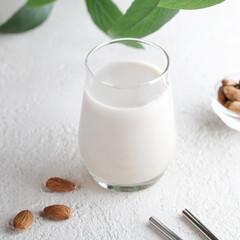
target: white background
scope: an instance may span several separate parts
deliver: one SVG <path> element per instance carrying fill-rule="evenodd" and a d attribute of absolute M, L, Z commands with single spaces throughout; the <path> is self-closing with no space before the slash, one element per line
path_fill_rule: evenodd
<path fill-rule="evenodd" d="M 0 239 L 69 240 L 79 239 L 86 240 L 117 240 L 165 239 L 149 226 L 148 219 L 151 215 L 155 215 L 184 239 L 195 240 L 204 238 L 197 234 L 181 216 L 181 210 L 187 208 L 197 215 L 220 239 L 235 240 L 240 238 L 240 134 L 226 127 L 213 112 L 210 105 L 212 87 L 215 82 L 228 74 L 240 71 L 240 0 L 227 0 L 223 4 L 207 9 L 195 11 L 182 11 L 170 22 L 157 32 L 145 38 L 160 44 L 169 53 L 171 61 L 171 75 L 178 132 L 178 145 L 176 158 L 160 181 L 150 189 L 136 193 L 117 193 L 106 191 L 94 183 L 80 159 L 77 141 L 77 136 L 84 76 L 84 59 L 89 50 L 96 45 L 110 39 L 96 28 L 88 14 L 83 0 L 58 0 L 50 17 L 43 25 L 32 31 L 22 34 L 0 35 L 0 212 Z M 62 194 L 47 192 L 44 186 L 47 178 L 57 176 L 69 179 L 82 186 L 73 192 Z M 59 203 L 73 207 L 73 217 L 63 222 L 52 221 L 43 217 L 41 211 L 45 206 Z M 35 218 L 32 228 L 24 232 L 13 231 L 11 223 L 15 215 L 23 209 L 31 209 Z M 131 1 L 127 0 L 119 0 L 122 10 L 126 9 Z"/>

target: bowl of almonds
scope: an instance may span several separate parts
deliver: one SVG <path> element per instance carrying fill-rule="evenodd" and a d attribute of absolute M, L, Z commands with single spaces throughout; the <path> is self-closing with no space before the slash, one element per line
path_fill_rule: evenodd
<path fill-rule="evenodd" d="M 234 74 L 227 77 L 220 81 L 215 85 L 214 90 L 212 96 L 212 107 L 215 112 L 226 125 L 235 130 L 240 131 L 240 73 L 238 74 Z"/>

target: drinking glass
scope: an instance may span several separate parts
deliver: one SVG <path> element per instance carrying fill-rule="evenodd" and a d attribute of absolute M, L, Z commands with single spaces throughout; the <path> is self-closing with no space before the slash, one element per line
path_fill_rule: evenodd
<path fill-rule="evenodd" d="M 162 175 L 174 157 L 176 141 L 176 135 L 174 114 L 170 84 L 168 79 L 169 59 L 168 55 L 160 46 L 147 41 L 131 38 L 122 38 L 113 40 L 99 45 L 90 51 L 86 58 L 86 76 L 83 97 L 79 130 L 79 144 L 81 156 L 89 172 L 97 183 L 107 189 L 119 191 L 137 191 L 153 185 Z"/>

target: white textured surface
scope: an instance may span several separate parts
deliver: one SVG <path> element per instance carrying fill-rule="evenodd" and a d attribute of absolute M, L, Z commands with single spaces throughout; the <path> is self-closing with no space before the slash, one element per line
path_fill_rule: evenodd
<path fill-rule="evenodd" d="M 87 13 L 83 0 L 62 0 L 57 3 L 48 21 L 36 30 L 18 35 L 0 35 L 0 171 L 1 176 L 0 191 L 0 240 L 49 239 L 54 240 L 69 239 L 97 240 L 164 239 L 150 228 L 148 222 L 149 216 L 155 215 L 172 228 L 184 239 L 198 240 L 203 238 L 192 230 L 180 216 L 181 209 L 189 208 L 218 235 L 220 239 L 235 240 L 240 238 L 240 150 L 239 146 L 240 134 L 226 127 L 213 113 L 210 106 L 211 87 L 218 79 L 227 74 L 239 71 L 240 61 L 239 0 L 228 0 L 223 4 L 209 9 L 197 11 L 183 11 L 160 31 L 146 38 L 156 42 L 165 48 L 171 57 L 171 73 L 178 131 L 178 147 L 176 159 L 160 181 L 150 189 L 137 193 L 117 193 L 109 192 L 97 186 L 91 178 L 80 160 L 77 141 L 77 133 L 84 75 L 84 58 L 92 46 L 109 39 L 94 26 Z M 81 185 L 80 189 L 70 193 L 62 194 L 46 192 L 44 186 L 46 180 L 54 175 L 67 178 Z M 57 203 L 66 204 L 73 208 L 73 217 L 65 222 L 55 222 L 42 217 L 41 211 L 45 206 Z M 12 230 L 11 222 L 16 213 L 24 209 L 29 209 L 34 213 L 35 219 L 33 227 L 25 232 L 16 232 Z M 120 1 L 124 10 L 131 1 Z"/>
<path fill-rule="evenodd" d="M 5 22 L 16 12 L 25 4 L 26 0 L 1 0 L 0 5 L 0 24 L 4 23 Z"/>

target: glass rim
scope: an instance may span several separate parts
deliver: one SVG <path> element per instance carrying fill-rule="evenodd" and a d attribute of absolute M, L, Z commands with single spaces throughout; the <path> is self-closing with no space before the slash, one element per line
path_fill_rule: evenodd
<path fill-rule="evenodd" d="M 169 69 L 169 65 L 170 65 L 169 61 L 169 57 L 166 51 L 161 47 L 157 44 L 150 41 L 148 41 L 136 38 L 118 38 L 99 44 L 90 50 L 85 59 L 85 67 L 87 71 L 94 80 L 105 86 L 113 88 L 123 88 L 127 89 L 129 88 L 133 88 L 150 85 L 154 83 L 159 81 L 165 75 L 166 75 Z M 147 82 L 125 86 L 120 85 L 103 81 L 94 74 L 89 66 L 89 58 L 98 50 L 108 45 L 115 43 L 120 43 L 124 41 L 132 41 L 139 42 L 146 45 L 153 47 L 160 51 L 165 55 L 167 62 L 166 66 L 163 72 L 157 77 Z"/>

